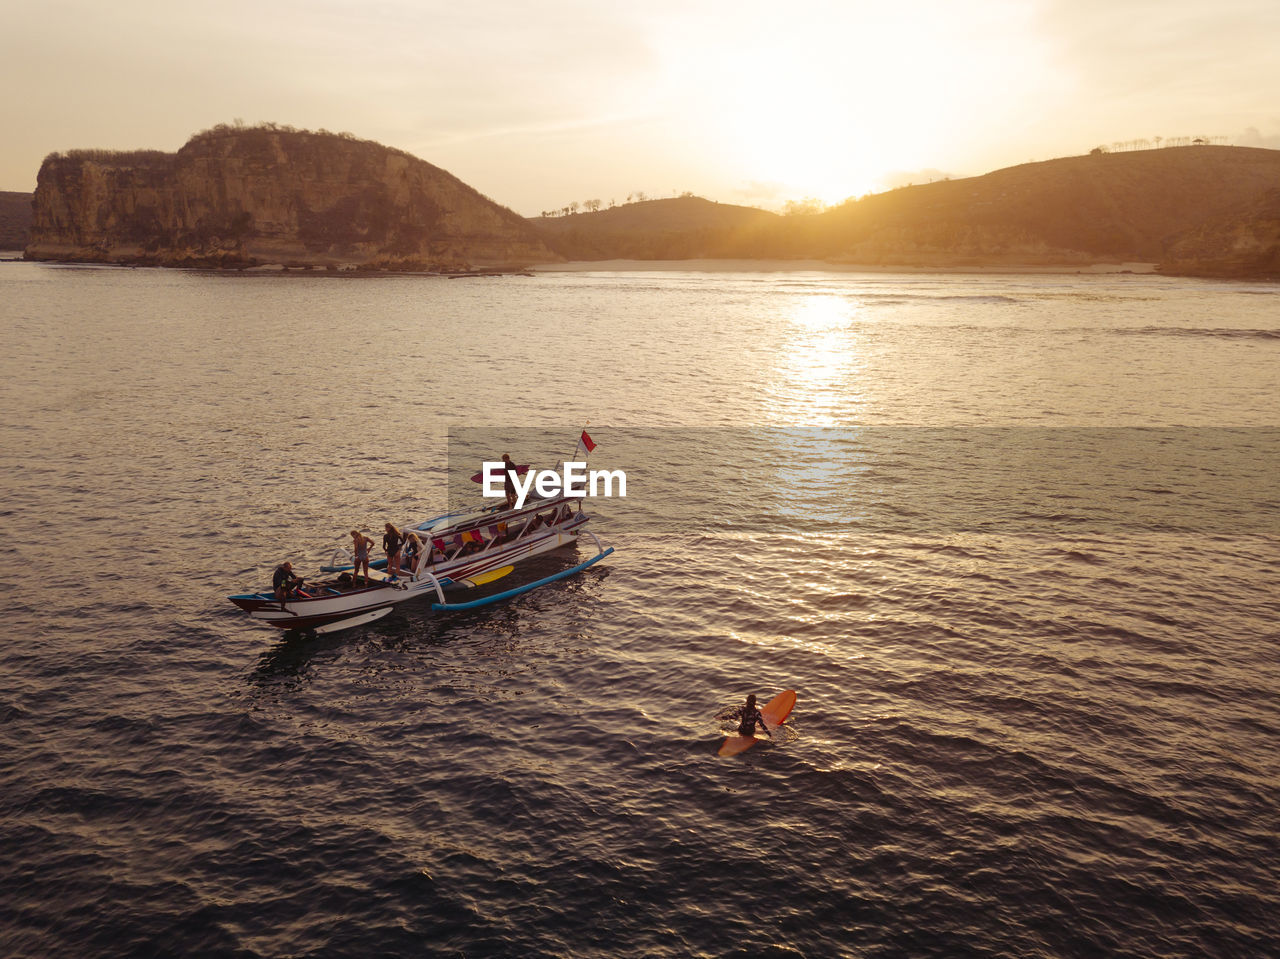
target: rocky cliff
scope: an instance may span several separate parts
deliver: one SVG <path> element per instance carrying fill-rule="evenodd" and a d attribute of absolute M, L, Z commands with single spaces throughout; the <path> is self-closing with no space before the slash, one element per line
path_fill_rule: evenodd
<path fill-rule="evenodd" d="M 195 136 L 175 154 L 149 151 L 126 153 L 87 151 L 52 155 L 44 161 L 38 177 L 30 239 L 25 252 L 27 259 L 206 267 L 242 267 L 267 264 L 419 270 L 458 270 L 512 266 L 556 259 L 524 218 L 490 201 L 446 171 L 402 152 L 346 136 L 266 127 L 218 128 Z"/>

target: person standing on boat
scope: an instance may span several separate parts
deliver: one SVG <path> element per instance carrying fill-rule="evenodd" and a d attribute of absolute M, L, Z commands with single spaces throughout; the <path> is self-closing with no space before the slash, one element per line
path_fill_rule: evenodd
<path fill-rule="evenodd" d="M 352 552 L 354 564 L 353 579 L 358 578 L 361 569 L 363 566 L 365 583 L 369 585 L 369 568 L 370 550 L 374 544 L 373 540 L 356 530 L 352 530 L 353 545 Z"/>
<path fill-rule="evenodd" d="M 517 475 L 517 467 L 512 461 L 509 455 L 504 453 L 502 457 L 504 476 L 504 489 L 507 509 L 513 509 L 517 501 L 517 492 L 515 481 Z"/>
<path fill-rule="evenodd" d="M 303 583 L 303 579 L 293 574 L 291 562 L 285 561 L 273 572 L 273 590 L 276 599 L 282 603 Z"/>
<path fill-rule="evenodd" d="M 754 736 L 757 723 L 771 739 L 773 735 L 769 730 L 762 714 L 756 705 L 756 697 L 754 693 L 749 694 L 744 705 L 724 716 L 724 718 L 735 719 L 740 719 L 738 734 L 744 736 Z"/>
<path fill-rule="evenodd" d="M 397 581 L 400 567 L 401 549 L 404 539 L 403 534 L 389 521 L 385 526 L 385 531 L 383 539 L 383 547 L 387 556 L 387 573 L 392 581 Z"/>

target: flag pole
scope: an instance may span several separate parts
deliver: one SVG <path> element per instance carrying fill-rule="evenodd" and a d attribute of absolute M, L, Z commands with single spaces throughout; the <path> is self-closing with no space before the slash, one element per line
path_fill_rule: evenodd
<path fill-rule="evenodd" d="M 573 455 L 570 461 L 576 461 L 576 456 L 579 448 L 584 446 L 583 438 L 586 433 L 586 429 L 590 421 L 586 422 L 580 431 L 576 441 Z M 586 457 L 583 462 L 584 466 L 589 458 L 590 450 L 585 448 Z M 581 501 L 578 506 L 579 514 L 583 510 Z"/>
<path fill-rule="evenodd" d="M 590 425 L 588 420 L 580 431 L 573 453 L 568 460 L 561 460 L 557 465 L 557 470 L 566 462 L 571 462 L 575 460 L 578 449 L 583 445 L 582 439 L 582 435 L 586 430 L 586 426 Z M 589 458 L 589 450 L 587 454 Z"/>

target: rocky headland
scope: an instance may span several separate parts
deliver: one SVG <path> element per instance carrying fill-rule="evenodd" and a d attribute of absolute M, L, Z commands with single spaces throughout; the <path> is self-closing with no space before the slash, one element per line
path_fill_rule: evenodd
<path fill-rule="evenodd" d="M 446 171 L 400 151 L 344 135 L 265 127 L 218 127 L 195 136 L 176 153 L 83 151 L 47 156 L 39 172 L 30 235 L 25 251 L 26 259 L 193 267 L 242 268 L 264 265 L 452 272 L 513 267 L 556 259 L 527 220 L 488 199 Z"/>

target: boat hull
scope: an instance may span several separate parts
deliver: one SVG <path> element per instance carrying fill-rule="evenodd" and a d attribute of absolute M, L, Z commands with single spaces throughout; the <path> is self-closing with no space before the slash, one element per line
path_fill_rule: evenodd
<path fill-rule="evenodd" d="M 281 602 L 270 593 L 233 595 L 228 599 L 256 620 L 277 629 L 330 632 L 370 622 L 387 614 L 397 604 L 427 595 L 442 599 L 442 591 L 466 588 L 464 581 L 483 578 L 485 574 L 576 543 L 581 527 L 589 520 L 585 514 L 577 514 L 564 523 L 525 538 L 519 538 L 486 550 L 429 567 L 431 575 L 414 576 L 406 573 L 399 582 L 392 583 L 384 570 L 371 570 L 371 586 L 341 591 L 331 588 L 314 595 L 296 596 Z"/>

